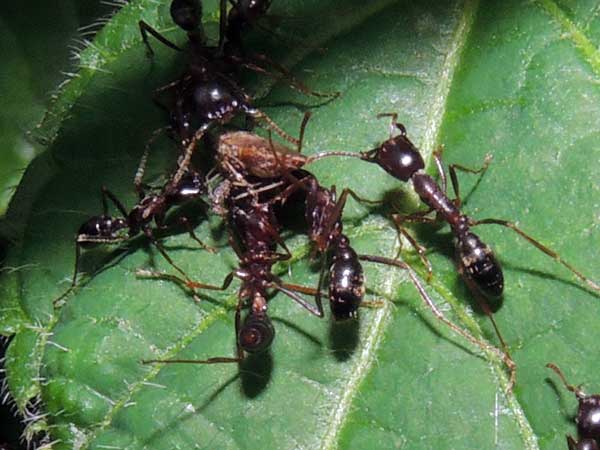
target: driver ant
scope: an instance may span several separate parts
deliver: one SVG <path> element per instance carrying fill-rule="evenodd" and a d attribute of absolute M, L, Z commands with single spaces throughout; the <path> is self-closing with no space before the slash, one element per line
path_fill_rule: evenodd
<path fill-rule="evenodd" d="M 577 426 L 580 439 L 577 443 L 572 436 L 568 435 L 566 437 L 569 450 L 599 450 L 598 441 L 600 438 L 600 395 L 586 395 L 580 388 L 580 386 L 574 386 L 568 383 L 562 371 L 554 363 L 549 363 L 545 366 L 557 373 L 567 390 L 574 393 L 579 403 L 577 416 L 575 420 Z"/>
<path fill-rule="evenodd" d="M 170 178 L 159 192 L 145 193 L 145 186 L 140 182 L 143 175 L 146 154 L 143 155 L 141 164 L 135 179 L 135 187 L 140 200 L 129 212 L 113 193 L 103 186 L 101 191 L 102 195 L 103 214 L 91 217 L 80 226 L 75 241 L 75 254 L 74 271 L 71 284 L 67 290 L 52 302 L 55 307 L 76 287 L 81 253 L 81 249 L 88 249 L 101 244 L 117 244 L 131 239 L 142 233 L 148 238 L 170 265 L 186 278 L 188 278 L 184 271 L 174 262 L 165 249 L 155 236 L 155 231 L 166 229 L 165 220 L 167 212 L 172 208 L 197 199 L 206 192 L 204 178 L 197 172 L 189 169 L 176 183 Z M 181 217 L 179 222 L 186 227 L 190 237 L 194 240 L 203 248 L 211 252 L 216 251 L 203 243 L 195 234 L 192 227 L 187 218 Z M 108 214 L 108 199 L 120 211 L 121 217 L 115 217 Z M 153 220 L 156 227 L 150 226 Z"/>

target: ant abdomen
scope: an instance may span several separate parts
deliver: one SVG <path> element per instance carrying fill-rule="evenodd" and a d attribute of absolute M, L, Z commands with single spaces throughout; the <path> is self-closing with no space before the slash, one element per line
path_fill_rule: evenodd
<path fill-rule="evenodd" d="M 202 15 L 202 5 L 200 1 L 196 0 L 172 0 L 170 7 L 170 11 L 171 17 L 174 23 L 185 31 L 193 31 L 199 27 Z"/>
<path fill-rule="evenodd" d="M 504 283 L 502 270 L 500 265 L 489 246 L 482 242 L 480 238 L 475 234 L 471 232 L 466 232 L 458 237 L 456 245 L 457 258 L 460 272 L 477 290 L 481 294 L 487 298 L 497 298 L 502 295 Z"/>
<path fill-rule="evenodd" d="M 275 330 L 268 316 L 263 313 L 255 313 L 248 314 L 239 332 L 238 341 L 241 348 L 248 353 L 256 353 L 266 350 L 271 344 L 275 335 Z"/>
<path fill-rule="evenodd" d="M 363 270 L 356 253 L 350 246 L 347 238 L 342 235 L 339 239 L 332 253 L 332 263 L 330 267 L 329 299 L 332 315 L 335 320 L 344 320 L 356 317 L 358 309 L 365 294 Z"/>

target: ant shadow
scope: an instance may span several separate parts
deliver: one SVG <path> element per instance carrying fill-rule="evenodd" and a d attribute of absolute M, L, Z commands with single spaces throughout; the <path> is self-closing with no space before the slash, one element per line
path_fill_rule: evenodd
<path fill-rule="evenodd" d="M 554 392 L 556 396 L 559 400 L 560 408 L 563 412 L 563 418 L 565 423 L 571 424 L 575 423 L 577 415 L 573 414 L 564 413 L 565 410 L 567 409 L 563 397 L 560 393 L 561 392 L 559 388 L 556 384 L 554 380 L 548 377 L 544 381 Z"/>
<path fill-rule="evenodd" d="M 358 347 L 359 337 L 360 323 L 358 319 L 351 319 L 343 321 L 337 321 L 331 320 L 329 328 L 329 339 L 331 352 L 336 360 L 340 362 L 346 361 L 352 357 Z"/>

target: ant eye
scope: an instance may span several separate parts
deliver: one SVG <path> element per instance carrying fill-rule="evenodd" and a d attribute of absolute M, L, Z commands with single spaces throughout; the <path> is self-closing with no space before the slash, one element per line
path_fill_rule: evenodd
<path fill-rule="evenodd" d="M 268 316 L 261 314 L 250 314 L 247 317 L 239 333 L 238 340 L 241 347 L 248 353 L 256 353 L 264 350 L 270 346 L 274 338 L 275 331 Z"/>
<path fill-rule="evenodd" d="M 202 14 L 202 7 L 200 2 L 193 0 L 173 0 L 170 7 L 170 12 L 173 22 L 186 31 L 193 31 L 199 27 Z"/>

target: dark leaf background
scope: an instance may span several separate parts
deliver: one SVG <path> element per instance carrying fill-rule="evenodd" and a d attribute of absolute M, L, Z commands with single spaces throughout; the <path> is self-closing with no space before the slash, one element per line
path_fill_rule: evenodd
<path fill-rule="evenodd" d="M 7 213 L 5 233 L 11 241 L 1 285 L 2 334 L 15 334 L 7 353 L 8 387 L 18 406 L 34 415 L 27 432 L 47 431 L 55 449 L 105 449 L 241 448 L 566 449 L 564 433 L 574 433 L 575 400 L 543 365 L 551 361 L 561 366 L 573 382 L 597 392 L 598 295 L 581 286 L 571 274 L 505 228 L 481 227 L 480 235 L 493 245 L 505 269 L 506 293 L 496 318 L 519 369 L 515 391 L 505 395 L 507 379 L 502 362 L 452 333 L 426 310 L 402 271 L 366 263 L 368 298 L 383 300 L 381 307 L 362 310 L 359 324 L 333 325 L 329 317 L 319 320 L 277 295 L 269 305 L 278 334 L 271 351 L 237 366 L 141 365 L 142 358 L 200 358 L 233 354 L 233 310 L 236 290 L 204 296 L 200 304 L 172 282 L 137 279 L 136 268 L 169 269 L 159 254 L 140 239 L 123 248 L 86 253 L 82 267 L 89 275 L 61 311 L 53 311 L 51 301 L 67 287 L 74 260 L 73 234 L 81 222 L 100 211 L 99 187 L 106 184 L 129 206 L 135 202 L 131 181 L 146 138 L 165 121 L 150 102 L 152 89 L 176 77 L 183 59 L 158 45 L 154 65 L 147 60 L 137 32 L 137 20 L 143 18 L 181 43 L 185 39 L 169 22 L 167 2 L 140 0 L 125 5 L 82 54 L 80 75 L 65 85 L 34 135 L 49 147 L 30 165 Z M 597 251 L 600 235 L 600 175 L 598 139 L 600 135 L 600 23 L 598 2 L 506 1 L 502 2 L 320 1 L 275 1 L 268 22 L 282 37 L 256 32 L 250 41 L 289 67 L 305 84 L 322 91 L 341 90 L 341 98 L 323 105 L 269 79 L 249 75 L 243 84 L 278 123 L 295 135 L 305 109 L 313 110 L 305 142 L 305 152 L 370 149 L 388 136 L 388 123 L 375 117 L 378 113 L 395 111 L 427 158 L 442 143 L 447 161 L 477 168 L 489 153 L 495 158 L 485 176 L 460 175 L 466 211 L 476 217 L 511 218 L 594 279 L 600 279 Z M 369 208 L 349 200 L 344 218 L 349 236 L 359 252 L 394 256 L 399 246 L 389 215 L 394 210 L 411 211 L 420 208 L 416 195 L 377 168 L 352 160 L 330 159 L 311 166 L 324 185 L 349 186 L 368 199 L 386 199 L 385 207 Z M 447 227 L 422 226 L 412 230 L 432 260 L 436 273 L 426 291 L 455 322 L 495 346 L 498 342 L 485 318 L 472 310 L 475 302 L 454 271 L 452 240 Z M 218 256 L 202 252 L 183 233 L 164 240 L 174 258 L 195 279 L 217 284 L 236 263 L 220 220 L 199 215 L 198 234 L 219 248 Z M 304 237 L 290 231 L 285 235 L 294 254 L 293 264 L 277 268 L 288 280 L 314 286 L 319 269 L 308 261 L 309 248 Z M 165 138 L 153 151 L 148 178 L 157 180 L 174 166 L 175 152 Z M 207 28 L 214 36 L 217 20 L 214 1 L 205 3 Z M 415 253 L 406 245 L 401 256 L 425 275 Z M 35 409 L 30 402 L 39 395 L 42 403 Z"/>

